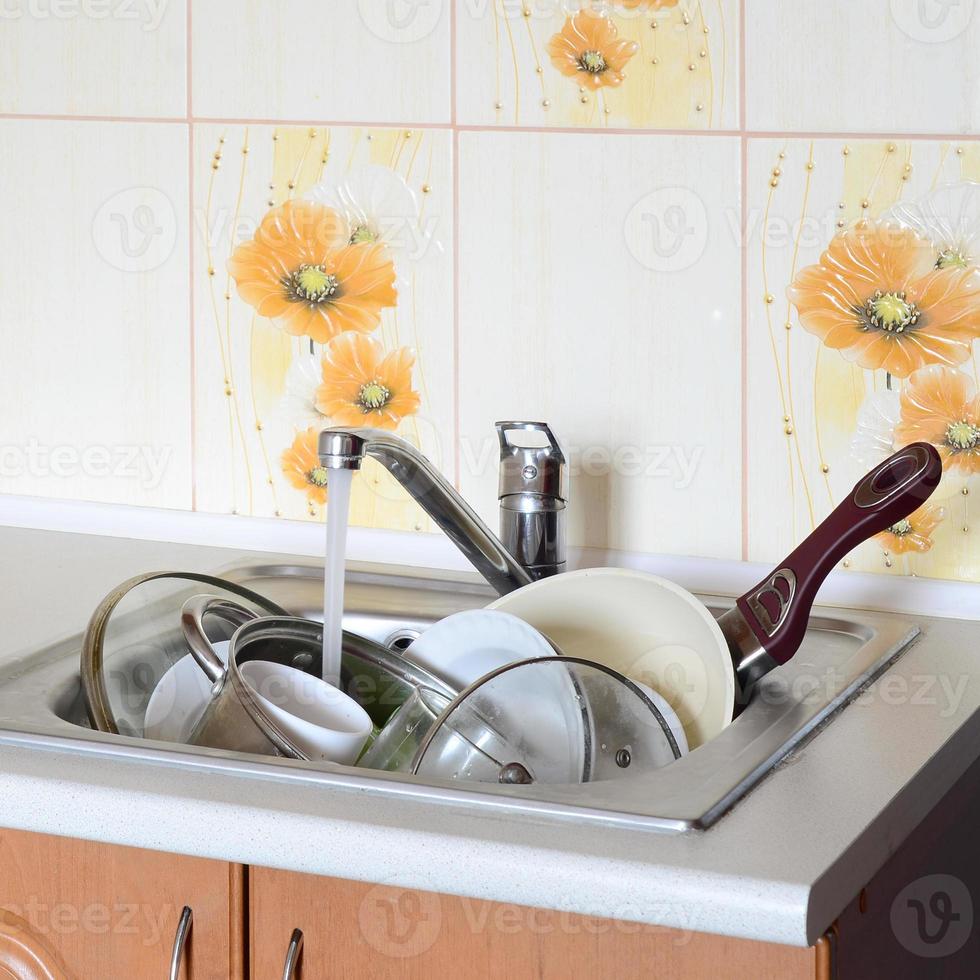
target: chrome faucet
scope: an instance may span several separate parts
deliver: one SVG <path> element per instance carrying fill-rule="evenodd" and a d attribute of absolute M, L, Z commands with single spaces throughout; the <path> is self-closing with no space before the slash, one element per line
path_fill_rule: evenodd
<path fill-rule="evenodd" d="M 563 449 L 547 422 L 502 421 L 496 423 L 500 449 L 499 501 L 500 505 L 500 534 L 503 544 L 535 580 L 564 572 L 566 565 L 567 464 Z"/>
<path fill-rule="evenodd" d="M 382 430 L 366 428 L 324 430 L 319 436 L 318 451 L 320 462 L 325 468 L 359 470 L 366 455 L 380 462 L 447 535 L 493 588 L 503 595 L 530 583 L 531 576 L 486 525 L 455 489 L 421 453 L 403 439 Z"/>

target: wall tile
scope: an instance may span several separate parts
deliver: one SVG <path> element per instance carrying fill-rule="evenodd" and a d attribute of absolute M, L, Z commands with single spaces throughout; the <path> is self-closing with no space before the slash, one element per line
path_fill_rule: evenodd
<path fill-rule="evenodd" d="M 10 120 L 0 122 L 0 181 L 9 189 L 6 218 L 0 225 L 0 252 L 3 256 L 3 317 L 0 321 L 0 386 L 4 393 L 0 425 L 0 492 L 182 508 L 191 506 L 190 351 L 189 347 L 187 127 L 167 124 L 128 125 Z"/>
<path fill-rule="evenodd" d="M 580 89 L 581 79 L 560 74 L 548 53 L 547 44 L 568 22 L 570 5 L 548 0 L 488 0 L 482 3 L 460 4 L 457 13 L 458 113 L 460 122 L 484 126 L 663 128 L 668 129 L 734 128 L 737 124 L 738 13 L 736 0 L 709 0 L 703 3 L 686 0 L 656 11 L 616 7 L 609 16 L 620 40 L 635 43 L 636 51 L 623 70 L 626 79 L 617 87 L 603 87 L 598 94 Z"/>
<path fill-rule="evenodd" d="M 817 262 L 835 234 L 862 217 L 876 218 L 900 201 L 911 202 L 955 181 L 980 179 L 980 146 L 927 141 L 826 139 L 822 140 L 750 140 L 747 198 L 749 220 L 747 357 L 748 361 L 748 558 L 769 562 L 779 561 L 839 501 L 869 466 L 860 462 L 851 446 L 862 407 L 891 383 L 895 391 L 905 383 L 899 378 L 859 368 L 802 328 L 785 292 L 797 271 Z M 964 535 L 962 528 L 977 523 L 972 514 L 974 495 L 960 492 L 971 482 L 948 477 L 935 497 L 948 512 L 929 554 L 885 557 L 881 544 L 867 544 L 848 559 L 853 569 L 980 580 L 980 555 L 975 531 Z M 965 371 L 974 379 L 976 367 L 968 363 Z M 980 187 L 973 208 L 980 214 Z M 774 188 L 773 168 L 780 170 Z"/>
<path fill-rule="evenodd" d="M 321 120 L 389 123 L 400 120 L 416 123 L 448 123 L 450 112 L 450 46 L 448 6 L 442 3 L 390 4 L 367 0 L 276 0 L 210 0 L 195 5 L 193 21 L 194 110 L 197 117 L 291 120 Z"/>
<path fill-rule="evenodd" d="M 328 420 L 306 417 L 291 395 L 290 369 L 311 359 L 308 338 L 292 338 L 244 302 L 228 272 L 228 258 L 237 244 L 251 239 L 265 214 L 285 201 L 303 197 L 316 185 L 329 189 L 348 181 L 394 181 L 413 192 L 419 213 L 404 224 L 401 215 L 381 216 L 392 227 L 401 247 L 391 253 L 398 276 L 398 306 L 383 311 L 381 325 L 372 333 L 389 351 L 408 346 L 416 352 L 413 385 L 422 397 L 419 412 L 403 421 L 397 432 L 419 446 L 452 478 L 454 471 L 450 445 L 454 429 L 452 293 L 452 136 L 446 131 L 420 130 L 197 125 L 194 140 L 195 206 L 195 302 L 197 505 L 204 511 L 323 520 L 321 507 L 308 505 L 308 495 L 288 484 L 279 461 L 297 433 L 314 422 L 321 428 Z M 355 524 L 406 530 L 429 530 L 429 521 L 382 469 L 369 463 L 356 479 L 352 519 Z M 374 190 L 368 197 L 384 201 Z"/>
<path fill-rule="evenodd" d="M 186 112 L 186 3 L 181 0 L 111 0 L 107 3 L 87 3 L 77 0 L 51 3 L 7 0 L 0 10 L 0 61 L 4 66 L 0 82 L 0 112 L 24 114 L 115 115 L 158 117 L 181 117 Z"/>
<path fill-rule="evenodd" d="M 786 3 L 779 0 L 746 0 L 746 61 L 747 123 L 755 131 L 895 133 L 951 133 L 976 131 L 980 123 L 980 65 L 974 55 L 980 43 L 980 16 L 974 16 L 974 0 L 946 3 L 917 0 L 876 0 L 832 6 L 822 3 Z"/>
<path fill-rule="evenodd" d="M 738 226 L 738 140 L 607 135 L 603 134 L 461 134 L 460 255 L 460 362 L 461 486 L 489 520 L 496 521 L 496 455 L 493 422 L 502 418 L 543 418 L 552 423 L 574 458 L 570 533 L 573 543 L 622 549 L 737 557 L 740 549 L 740 366 Z"/>

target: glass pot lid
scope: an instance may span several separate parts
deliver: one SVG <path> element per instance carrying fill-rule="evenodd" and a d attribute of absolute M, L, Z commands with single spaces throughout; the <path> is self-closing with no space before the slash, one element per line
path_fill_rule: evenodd
<path fill-rule="evenodd" d="M 189 652 L 181 626 L 181 611 L 185 601 L 202 592 L 241 606 L 258 616 L 289 615 L 280 606 L 257 593 L 223 579 L 202 574 L 182 572 L 160 572 L 135 577 L 120 585 L 101 602 L 87 626 L 81 658 L 81 679 L 89 718 L 94 728 L 105 733 L 143 736 L 145 710 L 151 695 L 163 676 Z M 236 627 L 219 616 L 207 617 L 208 639 L 215 643 L 230 639 Z"/>
<path fill-rule="evenodd" d="M 681 755 L 666 720 L 644 690 L 611 668 L 579 658 L 545 657 L 517 662 L 494 671 L 465 690 L 447 707 L 417 750 L 413 770 L 416 774 L 441 779 L 479 782 L 568 784 L 624 778 L 661 768 Z"/>

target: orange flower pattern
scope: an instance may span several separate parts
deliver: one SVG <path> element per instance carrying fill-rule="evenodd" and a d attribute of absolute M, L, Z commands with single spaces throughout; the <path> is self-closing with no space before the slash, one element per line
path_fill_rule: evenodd
<path fill-rule="evenodd" d="M 887 530 L 875 536 L 875 540 L 880 544 L 885 551 L 893 554 L 924 553 L 933 547 L 932 534 L 945 517 L 943 509 L 935 505 L 925 504 L 906 518 L 898 522 Z"/>
<path fill-rule="evenodd" d="M 980 472 L 980 398 L 971 379 L 963 372 L 936 365 L 922 369 L 913 374 L 901 395 L 901 419 L 896 428 L 896 441 L 900 446 L 919 441 L 931 442 L 938 449 L 947 470 L 956 470 L 968 475 Z"/>
<path fill-rule="evenodd" d="M 420 395 L 412 389 L 412 371 L 415 361 L 414 354 L 408 348 L 400 348 L 386 354 L 380 343 L 369 337 L 355 333 L 345 333 L 330 342 L 325 349 L 322 365 L 323 382 L 317 390 L 316 408 L 340 425 L 365 426 L 394 431 L 402 419 L 416 413 L 420 406 Z"/>
<path fill-rule="evenodd" d="M 578 84 L 593 90 L 621 85 L 625 77 L 623 69 L 638 50 L 636 42 L 619 40 L 617 27 L 609 17 L 584 9 L 567 19 L 561 31 L 551 38 L 546 48 L 555 67 L 564 75 L 575 79 Z"/>
<path fill-rule="evenodd" d="M 333 210 L 315 202 L 290 200 L 267 213 L 253 239 L 238 246 L 229 260 L 229 271 L 236 282 L 240 296 L 261 316 L 275 320 L 287 333 L 325 343 L 347 330 L 370 332 L 378 326 L 382 309 L 396 305 L 395 270 L 382 244 L 350 244 L 344 220 Z"/>
<path fill-rule="evenodd" d="M 970 357 L 972 342 L 980 336 L 980 272 L 977 268 L 937 267 L 934 245 L 910 229 L 879 222 L 864 221 L 836 236 L 818 263 L 800 271 L 787 293 L 798 310 L 801 325 L 824 343 L 866 369 L 883 370 L 902 379 L 928 364 L 960 365 Z"/>
<path fill-rule="evenodd" d="M 325 504 L 327 499 L 327 472 L 320 462 L 318 454 L 318 439 L 320 430 L 314 425 L 296 435 L 292 444 L 282 455 L 281 460 L 282 471 L 291 485 L 306 493 L 308 500 L 321 505 Z"/>

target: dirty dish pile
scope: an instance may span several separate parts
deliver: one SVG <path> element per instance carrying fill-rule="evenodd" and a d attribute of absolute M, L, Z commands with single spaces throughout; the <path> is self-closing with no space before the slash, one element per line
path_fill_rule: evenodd
<path fill-rule="evenodd" d="M 538 581 L 496 600 L 489 608 L 516 615 L 548 637 L 567 655 L 596 659 L 662 695 L 677 712 L 692 750 L 718 735 L 748 703 L 756 684 L 770 671 L 792 659 L 802 643 L 816 594 L 831 570 L 856 546 L 909 515 L 929 498 L 942 477 L 942 461 L 933 446 L 921 442 L 900 450 L 861 479 L 846 498 L 802 544 L 718 619 L 696 596 L 664 578 L 636 571 L 612 568 L 586 569 Z"/>
<path fill-rule="evenodd" d="M 323 626 L 292 616 L 262 597 L 219 579 L 193 575 L 147 575 L 122 586 L 101 604 L 88 628 L 82 656 L 83 687 L 94 727 L 107 731 L 320 763 L 337 763 L 449 782 L 570 785 L 635 777 L 665 767 L 719 734 L 746 706 L 765 675 L 793 657 L 801 645 L 817 591 L 831 569 L 855 546 L 907 516 L 930 496 L 943 471 L 935 448 L 918 443 L 902 449 L 870 472 L 816 530 L 776 568 L 718 618 L 687 590 L 658 576 L 622 569 L 589 569 L 541 579 L 499 598 L 488 608 L 451 615 L 431 627 L 401 653 L 344 631 L 339 686 L 323 681 Z M 151 650 L 166 654 L 145 695 L 130 703 L 107 682 L 107 661 L 132 668 L 136 654 Z M 165 594 L 144 599 L 140 590 L 163 581 Z"/>

